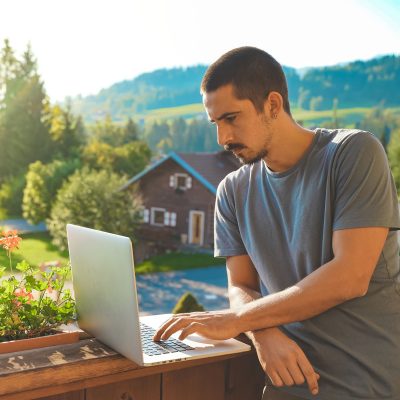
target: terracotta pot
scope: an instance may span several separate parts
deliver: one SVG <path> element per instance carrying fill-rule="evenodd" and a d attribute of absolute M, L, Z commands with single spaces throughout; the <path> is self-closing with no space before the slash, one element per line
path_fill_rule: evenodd
<path fill-rule="evenodd" d="M 8 341 L 4 342 L 0 342 L 0 354 L 15 352 L 58 345 L 74 343 L 79 341 L 79 332 L 75 331 L 76 332 L 62 332 L 49 335 L 32 338 Z"/>

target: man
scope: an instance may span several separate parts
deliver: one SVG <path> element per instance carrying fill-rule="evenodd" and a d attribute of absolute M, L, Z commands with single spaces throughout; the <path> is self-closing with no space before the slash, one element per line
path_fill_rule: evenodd
<path fill-rule="evenodd" d="M 194 332 L 218 340 L 233 337 L 245 331 L 253 342 L 261 364 L 269 378 L 263 399 L 309 399 L 334 400 L 375 399 L 400 400 L 400 274 L 396 231 L 400 226 L 396 192 L 385 153 L 379 141 L 371 133 L 354 130 L 303 129 L 291 117 L 286 81 L 281 66 L 268 54 L 256 48 L 245 47 L 232 50 L 211 65 L 204 76 L 201 88 L 205 107 L 211 122 L 216 124 L 219 144 L 234 152 L 245 165 L 225 178 L 218 187 L 215 218 L 215 255 L 226 257 L 231 308 L 223 311 L 177 315 L 165 323 L 155 335 L 155 340 L 164 339 L 181 329 L 181 339 Z"/>

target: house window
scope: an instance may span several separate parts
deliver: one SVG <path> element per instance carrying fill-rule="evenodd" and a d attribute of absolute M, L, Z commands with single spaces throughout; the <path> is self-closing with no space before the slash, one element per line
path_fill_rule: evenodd
<path fill-rule="evenodd" d="M 176 213 L 172 212 L 167 212 L 165 209 L 161 208 L 151 208 L 151 219 L 150 223 L 153 225 L 160 226 L 170 226 L 175 227 L 176 225 L 177 216 Z"/>
<path fill-rule="evenodd" d="M 181 173 L 177 173 L 171 176 L 170 177 L 170 187 L 172 187 L 176 189 L 185 190 L 190 189 L 192 184 L 192 178 L 187 174 Z"/>
<path fill-rule="evenodd" d="M 153 225 L 164 226 L 165 218 L 165 209 L 159 208 L 152 208 L 151 211 L 151 224 Z"/>
<path fill-rule="evenodd" d="M 187 177 L 182 175 L 177 175 L 176 180 L 177 182 L 176 186 L 181 189 L 186 189 L 186 185 Z"/>

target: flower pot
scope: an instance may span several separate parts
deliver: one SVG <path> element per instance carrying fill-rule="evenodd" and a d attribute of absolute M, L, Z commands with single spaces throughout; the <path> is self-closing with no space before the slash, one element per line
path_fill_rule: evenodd
<path fill-rule="evenodd" d="M 15 352 L 19 352 L 21 351 L 52 346 L 59 345 L 74 343 L 79 341 L 79 331 L 73 332 L 61 332 L 44 336 L 37 337 L 3 342 L 0 342 L 0 354 Z"/>

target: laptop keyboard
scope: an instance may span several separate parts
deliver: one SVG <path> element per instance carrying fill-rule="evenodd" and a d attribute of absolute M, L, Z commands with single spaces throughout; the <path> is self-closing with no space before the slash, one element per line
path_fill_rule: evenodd
<path fill-rule="evenodd" d="M 142 345 L 143 351 L 146 355 L 152 356 L 171 353 L 182 351 L 194 350 L 194 348 L 183 343 L 183 342 L 173 338 L 169 338 L 168 340 L 154 342 L 152 338 L 156 332 L 156 330 L 142 323 L 140 323 Z"/>

